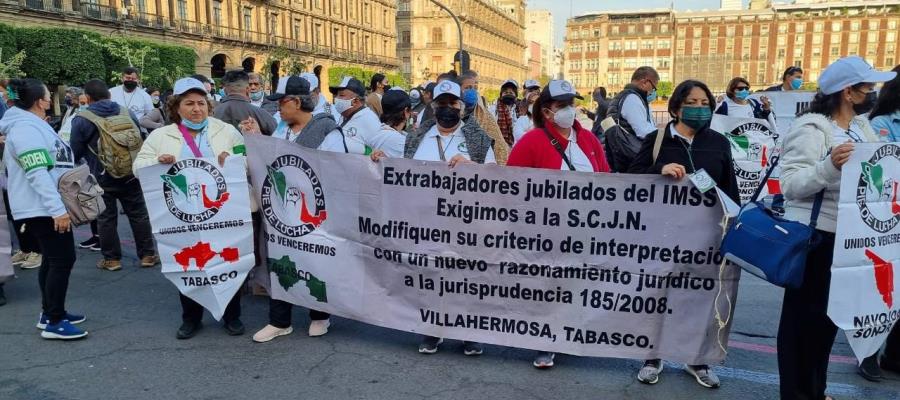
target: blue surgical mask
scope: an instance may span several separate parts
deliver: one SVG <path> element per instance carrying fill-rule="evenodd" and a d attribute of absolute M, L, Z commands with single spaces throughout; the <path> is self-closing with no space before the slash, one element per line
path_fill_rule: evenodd
<path fill-rule="evenodd" d="M 258 91 L 256 92 L 251 92 L 250 95 L 250 99 L 253 101 L 259 101 L 263 99 L 264 93 L 263 91 Z"/>
<path fill-rule="evenodd" d="M 79 106 L 77 111 L 80 112 L 86 111 L 88 110 L 88 106 L 86 105 L 83 105 Z"/>
<path fill-rule="evenodd" d="M 649 104 L 657 99 L 657 91 L 658 90 L 654 89 L 647 95 L 647 100 Z"/>
<path fill-rule="evenodd" d="M 802 78 L 795 78 L 791 81 L 791 85 L 792 89 L 797 90 L 798 90 L 802 87 L 803 83 L 803 82 Z"/>
<path fill-rule="evenodd" d="M 479 95 L 477 90 L 473 88 L 463 90 L 463 97 L 462 99 L 467 107 L 472 107 L 477 104 Z"/>
<path fill-rule="evenodd" d="M 208 119 L 204 119 L 203 121 L 199 123 L 195 123 L 186 119 L 182 119 L 182 125 L 183 125 L 187 128 L 194 131 L 203 131 L 208 125 Z"/>
<path fill-rule="evenodd" d="M 735 92 L 735 97 L 736 97 L 741 100 L 745 100 L 749 97 L 750 93 L 749 89 L 745 89 L 743 90 L 739 90 Z"/>

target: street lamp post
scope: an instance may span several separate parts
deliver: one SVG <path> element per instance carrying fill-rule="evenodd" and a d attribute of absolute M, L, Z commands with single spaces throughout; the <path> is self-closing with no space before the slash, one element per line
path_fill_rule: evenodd
<path fill-rule="evenodd" d="M 469 54 L 463 50 L 463 36 L 461 24 L 457 16 L 447 7 L 438 1 L 436 0 L 432 0 L 430 1 L 448 13 L 453 19 L 457 26 L 458 32 L 458 41 L 459 49 L 454 58 L 455 69 L 459 72 L 463 72 L 469 69 Z"/>

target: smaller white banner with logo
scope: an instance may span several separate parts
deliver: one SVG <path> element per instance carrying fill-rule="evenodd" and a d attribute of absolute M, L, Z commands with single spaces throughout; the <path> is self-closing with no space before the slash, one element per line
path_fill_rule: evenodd
<path fill-rule="evenodd" d="M 815 92 L 805 91 L 771 91 L 769 92 L 757 92 L 750 96 L 751 98 L 761 102 L 761 97 L 766 96 L 771 102 L 776 120 L 776 130 L 783 135 L 789 132 L 797 116 L 808 109 L 815 95 Z"/>
<path fill-rule="evenodd" d="M 828 311 L 828 315 L 840 329 L 844 331 L 855 354 L 860 361 L 877 352 L 900 317 L 900 301 L 895 290 L 900 284 L 900 271 L 896 271 L 895 266 L 900 266 L 900 200 L 897 195 L 900 188 L 900 143 L 866 143 L 856 145 L 849 161 L 843 166 Z"/>
<path fill-rule="evenodd" d="M 169 165 L 157 165 L 144 168 L 138 171 L 161 261 L 163 274 L 185 295 L 203 306 L 218 320 L 223 314 L 228 303 L 240 288 L 248 273 L 255 263 L 249 193 L 244 156 L 230 156 L 222 168 L 215 158 L 185 159 Z"/>
<path fill-rule="evenodd" d="M 730 117 L 718 114 L 713 116 L 711 124 L 711 129 L 721 133 L 730 141 L 735 172 L 742 204 L 748 202 L 761 183 L 773 160 L 781 150 L 781 142 L 778 132 L 766 120 L 758 119 Z M 768 188 L 763 188 L 762 196 L 775 191 Z"/>

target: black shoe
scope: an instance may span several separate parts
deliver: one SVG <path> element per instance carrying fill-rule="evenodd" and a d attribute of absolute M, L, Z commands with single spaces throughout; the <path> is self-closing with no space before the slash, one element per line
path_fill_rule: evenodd
<path fill-rule="evenodd" d="M 233 320 L 225 322 L 224 327 L 227 332 L 230 336 L 239 336 L 245 334 L 245 328 L 242 322 L 238 318 Z"/>
<path fill-rule="evenodd" d="M 2 306 L 6 304 L 7 302 L 5 295 L 4 289 L 3 288 L 3 284 L 0 284 L 0 306 Z"/>
<path fill-rule="evenodd" d="M 197 323 L 189 322 L 183 322 L 176 335 L 177 339 L 182 340 L 189 339 L 195 336 L 203 327 L 202 322 L 195 322 Z"/>
<path fill-rule="evenodd" d="M 858 367 L 858 373 L 864 378 L 869 381 L 874 382 L 880 382 L 884 378 L 883 376 L 877 360 L 878 356 L 879 355 L 875 354 L 863 360 L 863 361 Z"/>
<path fill-rule="evenodd" d="M 892 360 L 890 360 L 886 357 L 882 355 L 880 362 L 880 367 L 882 370 L 900 374 L 900 362 Z"/>
<path fill-rule="evenodd" d="M 79 243 L 79 248 L 95 250 L 93 249 L 99 249 L 99 237 L 97 236 L 92 236 L 92 237 L 85 241 Z"/>

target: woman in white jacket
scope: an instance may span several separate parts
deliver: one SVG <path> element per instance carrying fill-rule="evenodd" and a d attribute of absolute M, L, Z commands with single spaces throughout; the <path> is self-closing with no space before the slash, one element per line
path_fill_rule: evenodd
<path fill-rule="evenodd" d="M 8 186 L 10 209 L 14 220 L 19 221 L 35 238 L 43 255 L 38 278 L 42 297 L 42 311 L 37 324 L 43 338 L 68 340 L 85 337 L 87 333 L 73 325 L 85 321 L 84 316 L 67 313 L 65 303 L 70 275 L 76 259 L 69 215 L 57 189 L 59 178 L 74 167 L 73 154 L 68 144 L 58 136 L 45 120 L 46 112 L 51 106 L 51 95 L 43 83 L 35 78 L 10 81 L 10 87 L 16 96 L 14 107 L 6 111 L 0 123 L 0 132 L 6 138 L 3 161 L 8 172 Z"/>
<path fill-rule="evenodd" d="M 184 78 L 175 82 L 173 94 L 167 103 L 172 124 L 154 130 L 145 141 L 133 164 L 135 175 L 140 168 L 157 164 L 172 164 L 182 159 L 197 157 L 217 157 L 220 164 L 224 164 L 225 158 L 236 152 L 242 152 L 244 141 L 243 136 L 231 125 L 209 116 L 208 98 L 203 83 L 193 78 Z M 188 339 L 194 336 L 202 326 L 203 307 L 188 297 L 180 295 L 183 312 L 182 317 L 183 322 L 176 335 L 177 339 Z M 240 319 L 240 290 L 227 305 L 223 318 L 226 331 L 231 335 L 242 335 L 245 329 Z"/>
<path fill-rule="evenodd" d="M 781 178 L 782 191 L 786 199 L 786 218 L 809 224 L 817 193 L 824 192 L 816 228 L 822 240 L 808 253 L 802 287 L 785 290 L 777 341 L 781 399 L 829 399 L 825 395 L 828 360 L 837 329 L 826 314 L 837 219 L 837 209 L 842 167 L 848 160 L 853 150 L 853 143 L 878 141 L 864 115 L 875 105 L 875 83 L 891 80 L 896 74 L 892 72 L 877 72 L 861 58 L 853 56 L 838 60 L 823 71 L 818 81 L 819 90 L 808 111 L 797 119 L 785 138 L 781 164 L 783 170 Z"/>

